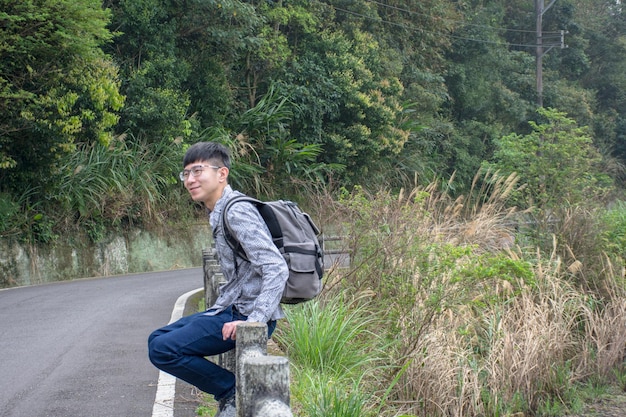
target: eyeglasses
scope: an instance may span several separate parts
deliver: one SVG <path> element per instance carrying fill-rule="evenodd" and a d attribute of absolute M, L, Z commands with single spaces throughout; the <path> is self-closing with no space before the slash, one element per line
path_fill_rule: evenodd
<path fill-rule="evenodd" d="M 211 168 L 214 169 L 218 169 L 222 168 L 222 167 L 210 165 L 197 165 L 195 166 L 194 166 L 190 169 L 186 169 L 180 172 L 179 175 L 180 180 L 184 182 L 188 179 L 190 174 L 194 177 L 200 176 L 205 167 Z"/>

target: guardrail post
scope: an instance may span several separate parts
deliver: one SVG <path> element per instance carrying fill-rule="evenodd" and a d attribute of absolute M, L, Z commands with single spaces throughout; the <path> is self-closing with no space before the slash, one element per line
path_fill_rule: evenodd
<path fill-rule="evenodd" d="M 238 417 L 293 417 L 289 404 L 289 364 L 287 358 L 278 356 L 264 356 L 245 359 L 244 364 L 245 372 L 243 376 L 247 390 L 244 394 L 243 410 L 238 411 Z"/>
<path fill-rule="evenodd" d="M 226 282 L 222 273 L 217 259 L 217 255 L 214 249 L 210 249 L 208 250 L 203 250 L 203 266 L 204 278 L 205 300 L 205 307 L 207 309 L 213 305 L 217 299 L 219 294 L 219 287 Z M 234 373 L 236 365 L 235 351 L 228 351 L 211 359 L 220 366 Z"/>
<path fill-rule="evenodd" d="M 215 251 L 214 249 L 206 249 L 202 251 L 203 255 L 204 288 L 205 292 L 205 307 L 207 308 L 214 304 L 219 294 L 219 289 L 220 281 L 215 279 L 215 274 L 220 273 L 220 268 Z"/>
<path fill-rule="evenodd" d="M 237 417 L 246 416 L 245 409 L 246 402 L 250 401 L 246 393 L 248 389 L 247 382 L 245 377 L 244 360 L 250 358 L 264 356 L 267 354 L 267 325 L 263 323 L 249 322 L 245 322 L 237 325 L 236 338 L 236 385 L 237 394 L 236 399 L 237 407 Z"/>
<path fill-rule="evenodd" d="M 289 365 L 287 357 L 267 356 L 267 325 L 263 323 L 246 323 L 237 325 L 236 363 L 237 369 L 236 377 L 237 389 L 237 417 L 291 417 L 292 415 L 289 405 Z"/>

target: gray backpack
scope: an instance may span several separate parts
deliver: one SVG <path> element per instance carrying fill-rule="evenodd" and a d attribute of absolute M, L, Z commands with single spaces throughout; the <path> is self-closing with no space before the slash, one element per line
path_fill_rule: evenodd
<path fill-rule="evenodd" d="M 227 243 L 233 251 L 235 262 L 235 272 L 238 273 L 236 257 L 249 261 L 240 244 L 233 235 L 226 214 L 228 209 L 237 202 L 246 201 L 253 203 L 256 207 L 267 225 L 274 243 L 286 261 L 289 271 L 289 276 L 280 303 L 295 304 L 310 300 L 318 295 L 322 288 L 323 264 L 324 256 L 318 237 L 320 231 L 307 213 L 302 212 L 295 202 L 282 200 L 263 202 L 248 196 L 243 195 L 232 198 L 226 204 L 222 213 L 222 228 Z"/>

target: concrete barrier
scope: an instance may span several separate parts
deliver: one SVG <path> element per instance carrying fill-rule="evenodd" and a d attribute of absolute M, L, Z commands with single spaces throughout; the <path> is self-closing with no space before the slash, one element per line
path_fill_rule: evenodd
<path fill-rule="evenodd" d="M 289 364 L 287 357 L 267 355 L 267 325 L 263 323 L 246 323 L 237 325 L 236 362 L 236 372 L 237 394 L 236 398 L 237 410 L 237 417 L 293 417 L 290 407 Z"/>

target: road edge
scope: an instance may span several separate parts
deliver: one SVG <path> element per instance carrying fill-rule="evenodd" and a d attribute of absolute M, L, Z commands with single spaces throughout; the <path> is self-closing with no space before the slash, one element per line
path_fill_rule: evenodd
<path fill-rule="evenodd" d="M 173 417 L 174 413 L 174 404 L 176 381 L 175 377 L 162 371 L 159 371 L 156 394 L 152 413 L 152 417 Z M 185 307 L 189 298 L 199 292 L 205 289 L 202 287 L 190 291 L 180 296 L 175 303 L 168 325 L 182 318 L 185 310 Z"/>

